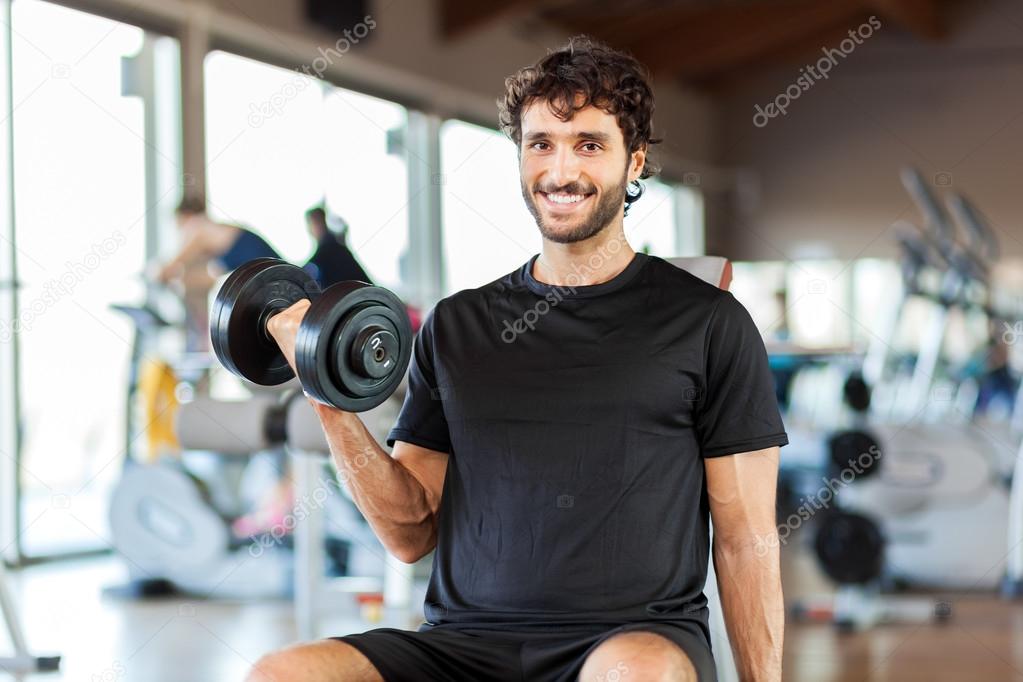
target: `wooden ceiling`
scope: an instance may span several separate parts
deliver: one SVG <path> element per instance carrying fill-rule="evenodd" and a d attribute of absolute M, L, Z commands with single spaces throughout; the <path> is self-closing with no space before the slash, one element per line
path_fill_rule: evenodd
<path fill-rule="evenodd" d="M 939 41 L 946 36 L 948 23 L 943 12 L 949 0 L 439 0 L 441 32 L 446 40 L 455 41 L 498 20 L 529 18 L 547 23 L 571 34 L 585 33 L 609 44 L 630 51 L 659 76 L 676 76 L 694 87 L 719 88 L 765 68 L 806 59 L 838 43 L 872 15 L 907 40 Z"/>

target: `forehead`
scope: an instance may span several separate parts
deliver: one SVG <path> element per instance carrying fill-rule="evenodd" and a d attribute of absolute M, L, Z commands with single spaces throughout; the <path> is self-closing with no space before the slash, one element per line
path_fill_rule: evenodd
<path fill-rule="evenodd" d="M 576 112 L 572 118 L 566 121 L 557 117 L 547 101 L 534 101 L 525 107 L 521 115 L 521 133 L 523 138 L 530 134 L 542 131 L 552 135 L 574 137 L 584 132 L 604 132 L 622 139 L 617 119 L 603 110 L 593 106 L 588 106 Z"/>

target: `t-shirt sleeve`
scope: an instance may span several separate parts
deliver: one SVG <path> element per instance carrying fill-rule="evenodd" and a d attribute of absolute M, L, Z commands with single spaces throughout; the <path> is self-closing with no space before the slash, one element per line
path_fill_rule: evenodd
<path fill-rule="evenodd" d="M 435 343 L 437 306 L 426 317 L 414 342 L 406 394 L 397 422 L 386 438 L 389 447 L 399 440 L 442 452 L 450 452 L 451 448 L 449 429 L 443 410 L 442 391 L 438 388 L 435 367 Z"/>
<path fill-rule="evenodd" d="M 785 445 L 788 441 L 781 418 L 763 339 L 748 312 L 729 292 L 724 292 L 711 315 L 705 341 L 705 381 L 696 422 L 703 457 L 716 457 Z"/>

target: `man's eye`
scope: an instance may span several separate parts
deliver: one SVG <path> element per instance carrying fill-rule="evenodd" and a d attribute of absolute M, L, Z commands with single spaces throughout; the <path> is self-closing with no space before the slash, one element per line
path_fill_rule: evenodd
<path fill-rule="evenodd" d="M 587 151 L 593 152 L 601 150 L 599 144 L 595 143 L 584 143 L 583 148 Z"/>
<path fill-rule="evenodd" d="M 532 145 L 532 149 L 539 151 L 543 151 L 547 149 L 549 145 L 545 142 L 537 142 Z"/>

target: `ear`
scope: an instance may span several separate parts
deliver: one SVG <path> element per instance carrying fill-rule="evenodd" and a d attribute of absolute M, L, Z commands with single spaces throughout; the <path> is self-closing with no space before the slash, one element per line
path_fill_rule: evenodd
<path fill-rule="evenodd" d="M 647 147 L 643 146 L 630 154 L 628 173 L 628 179 L 630 183 L 639 179 L 646 162 Z"/>

